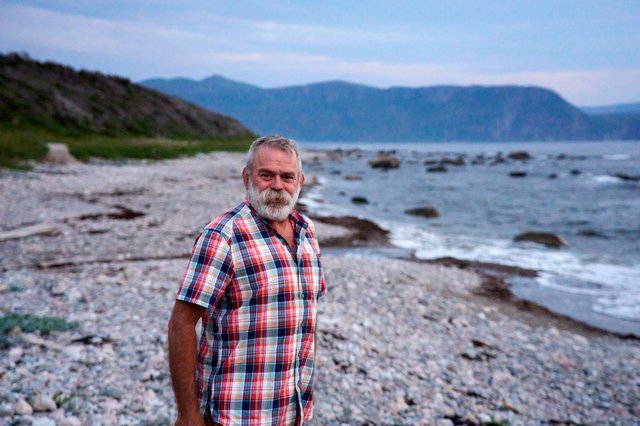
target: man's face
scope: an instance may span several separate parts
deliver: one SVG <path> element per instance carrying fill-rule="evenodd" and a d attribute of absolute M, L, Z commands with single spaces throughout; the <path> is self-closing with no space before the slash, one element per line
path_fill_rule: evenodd
<path fill-rule="evenodd" d="M 263 146 L 256 151 L 251 171 L 243 169 L 243 178 L 249 202 L 261 216 L 270 221 L 281 221 L 286 219 L 295 206 L 301 188 L 304 181 L 304 176 L 300 174 L 296 156 L 278 148 Z"/>

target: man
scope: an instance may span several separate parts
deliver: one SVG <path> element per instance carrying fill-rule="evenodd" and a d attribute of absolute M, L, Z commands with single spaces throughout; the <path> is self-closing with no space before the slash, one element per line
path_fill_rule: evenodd
<path fill-rule="evenodd" d="M 313 375 L 315 355 L 316 302 L 326 291 L 319 250 L 311 221 L 293 209 L 304 181 L 298 149 L 294 141 L 278 136 L 258 138 L 251 146 L 247 163 L 242 173 L 247 194 L 243 203 L 209 223 L 196 240 L 188 267 L 177 294 L 177 298 L 169 324 L 169 362 L 178 411 L 177 425 L 298 425 L 311 419 L 313 407 Z M 195 326 L 201 317 L 203 329 L 197 349 Z"/>

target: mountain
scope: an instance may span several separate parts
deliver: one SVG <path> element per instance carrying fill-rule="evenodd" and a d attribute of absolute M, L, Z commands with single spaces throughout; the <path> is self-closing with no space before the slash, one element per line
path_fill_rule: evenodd
<path fill-rule="evenodd" d="M 508 86 L 489 87 L 477 86 L 468 87 L 442 86 L 419 88 L 407 88 L 397 87 L 382 89 L 340 81 L 267 89 L 226 79 L 218 75 L 199 81 L 184 79 L 152 79 L 141 82 L 145 86 L 186 99 L 204 107 L 237 117 L 261 134 L 280 133 L 302 140 L 321 141 L 517 141 L 640 138 L 640 132 L 631 117 L 620 121 L 617 117 L 594 117 L 568 103 L 557 94 L 544 88 Z"/>
<path fill-rule="evenodd" d="M 627 103 L 625 104 L 619 104 L 602 106 L 582 107 L 581 106 L 581 110 L 589 114 L 607 114 L 630 113 L 640 113 L 640 103 Z"/>
<path fill-rule="evenodd" d="M 78 71 L 66 66 L 51 62 L 41 62 L 30 59 L 27 55 L 13 53 L 0 56 L 0 124 L 3 128 L 48 130 L 54 133 L 99 134 L 118 136 L 124 135 L 157 136 L 184 139 L 224 138 L 238 136 L 251 136 L 251 131 L 234 119 L 138 85 L 124 78 L 104 75 L 96 72 Z"/>

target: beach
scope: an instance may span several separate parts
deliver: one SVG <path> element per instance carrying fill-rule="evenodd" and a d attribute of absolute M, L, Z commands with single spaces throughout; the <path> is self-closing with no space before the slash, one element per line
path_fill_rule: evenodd
<path fill-rule="evenodd" d="M 38 164 L 29 172 L 3 171 L 0 177 L 0 315 L 19 314 L 60 317 L 78 327 L 45 335 L 14 329 L 8 333 L 8 343 L 0 348 L 0 424 L 78 425 L 111 424 L 173 425 L 176 413 L 168 372 L 166 328 L 175 294 L 195 238 L 208 220 L 240 203 L 244 194 L 240 175 L 245 157 L 241 154 L 213 153 L 184 159 L 163 161 L 95 162 L 70 166 Z M 640 341 L 592 328 L 543 310 L 521 305 L 516 299 L 487 290 L 487 276 L 466 268 L 416 261 L 349 254 L 350 244 L 385 245 L 384 234 L 367 242 L 353 235 L 365 233 L 353 221 L 316 217 L 315 222 L 323 253 L 328 292 L 319 305 L 319 333 L 314 425 L 374 425 L 587 424 L 637 425 L 640 418 Z M 325 161 L 325 154 L 307 152 L 304 164 Z"/>

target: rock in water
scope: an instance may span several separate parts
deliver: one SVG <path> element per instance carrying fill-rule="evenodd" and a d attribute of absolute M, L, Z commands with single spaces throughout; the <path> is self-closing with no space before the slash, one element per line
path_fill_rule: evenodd
<path fill-rule="evenodd" d="M 368 199 L 362 196 L 355 196 L 350 200 L 355 204 L 369 204 Z"/>
<path fill-rule="evenodd" d="M 47 143 L 48 153 L 45 159 L 45 161 L 56 164 L 65 165 L 70 165 L 79 164 L 80 162 L 70 153 L 66 144 L 58 143 Z"/>
<path fill-rule="evenodd" d="M 514 239 L 514 241 L 519 242 L 524 241 L 528 241 L 544 245 L 548 247 L 552 247 L 557 248 L 567 246 L 568 244 L 558 236 L 554 234 L 550 233 L 536 232 L 527 232 L 517 235 Z"/>
<path fill-rule="evenodd" d="M 436 208 L 428 206 L 424 206 L 426 207 L 421 207 L 405 210 L 405 214 L 417 216 L 421 216 L 427 218 L 433 218 L 441 216 L 439 212 Z"/>
<path fill-rule="evenodd" d="M 399 159 L 392 155 L 381 153 L 379 153 L 376 157 L 372 159 L 369 163 L 372 168 L 384 168 L 382 169 L 398 168 L 400 167 L 400 163 Z"/>

